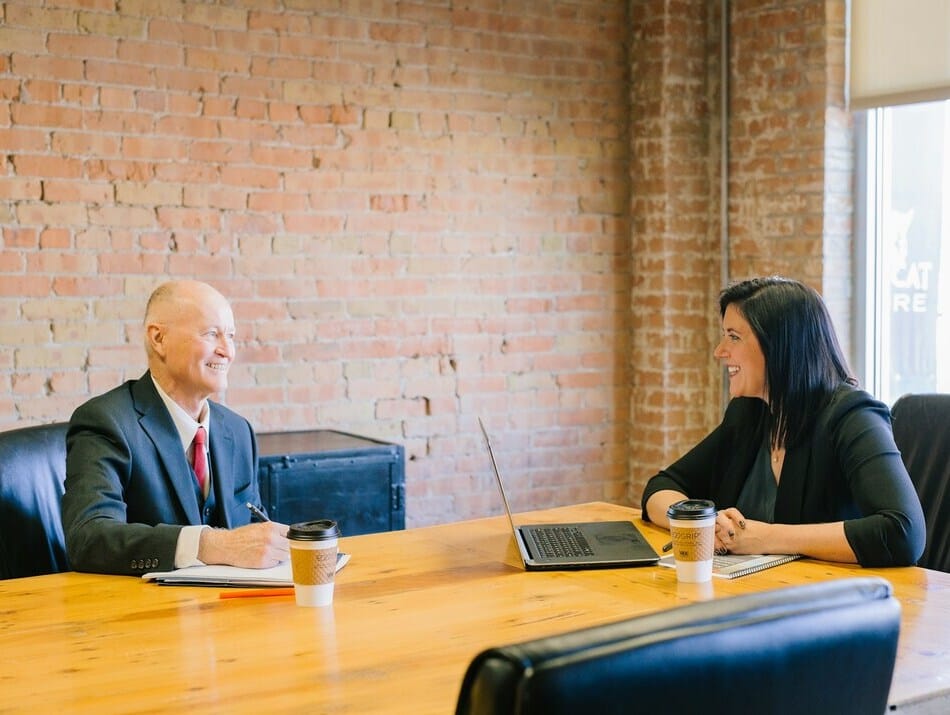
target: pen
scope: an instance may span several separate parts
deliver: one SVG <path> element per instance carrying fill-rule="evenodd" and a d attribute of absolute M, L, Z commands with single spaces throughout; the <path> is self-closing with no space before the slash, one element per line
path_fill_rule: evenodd
<path fill-rule="evenodd" d="M 673 545 L 672 542 L 668 542 L 662 547 L 662 551 L 665 553 L 671 550 Z"/>
<path fill-rule="evenodd" d="M 292 588 L 261 588 L 244 590 L 222 591 L 219 595 L 220 599 L 246 598 L 251 597 L 264 597 L 287 596 L 294 595 L 294 589 Z"/>
<path fill-rule="evenodd" d="M 246 502 L 246 506 L 253 516 L 257 517 L 261 521 L 265 522 L 269 521 L 267 515 L 260 509 L 250 502 Z"/>

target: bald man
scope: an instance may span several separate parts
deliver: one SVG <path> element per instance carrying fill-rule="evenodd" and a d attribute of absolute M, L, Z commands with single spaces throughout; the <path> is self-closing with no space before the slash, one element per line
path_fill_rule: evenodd
<path fill-rule="evenodd" d="M 209 398 L 226 390 L 228 370 L 235 356 L 233 313 L 227 300 L 209 284 L 194 281 L 174 281 L 158 286 L 147 303 L 143 335 L 149 370 L 145 374 L 83 404 L 72 414 L 67 435 L 67 464 L 62 516 L 70 567 L 79 571 L 133 575 L 203 564 L 225 564 L 253 568 L 270 567 L 289 557 L 285 525 L 274 522 L 252 523 L 247 503 L 260 507 L 257 477 L 257 445 L 250 422 Z"/>

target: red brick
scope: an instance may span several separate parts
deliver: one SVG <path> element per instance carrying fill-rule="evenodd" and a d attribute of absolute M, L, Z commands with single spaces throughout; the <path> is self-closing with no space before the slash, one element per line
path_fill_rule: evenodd
<path fill-rule="evenodd" d="M 7 148 L 0 174 L 0 217 L 7 227 L 0 256 L 0 330 L 35 320 L 47 333 L 27 339 L 47 343 L 51 314 L 56 345 L 38 344 L 12 358 L 0 350 L 0 412 L 28 421 L 64 416 L 81 401 L 145 370 L 139 324 L 144 300 L 160 279 L 185 276 L 210 280 L 233 299 L 242 342 L 226 399 L 263 430 L 328 425 L 390 437 L 406 444 L 412 526 L 480 514 L 493 499 L 472 414 L 486 413 L 506 444 L 506 465 L 526 488 L 517 497 L 528 507 L 602 498 L 636 502 L 644 480 L 695 442 L 721 415 L 719 370 L 711 356 L 719 283 L 718 8 L 711 3 L 484 3 L 470 8 L 360 1 L 356 13 L 312 13 L 297 1 L 286 9 L 134 0 L 60 0 L 53 8 L 10 5 L 0 35 L 0 146 Z M 730 11 L 730 261 L 733 275 L 783 268 L 816 282 L 844 276 L 850 223 L 851 117 L 843 106 L 845 2 L 737 3 Z M 30 394 L 11 399 L 13 371 L 29 377 Z"/>

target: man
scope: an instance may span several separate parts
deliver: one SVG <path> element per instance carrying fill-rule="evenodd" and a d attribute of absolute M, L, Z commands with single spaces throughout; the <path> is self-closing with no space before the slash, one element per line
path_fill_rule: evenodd
<path fill-rule="evenodd" d="M 68 560 L 74 570 L 132 575 L 202 564 L 224 564 L 254 568 L 271 567 L 289 556 L 285 526 L 274 522 L 252 523 L 248 503 L 259 506 L 256 439 L 248 421 L 209 398 L 227 388 L 227 372 L 234 358 L 234 318 L 228 301 L 210 285 L 194 281 L 174 281 L 158 286 L 148 301 L 144 325 L 148 370 L 145 374 L 83 404 L 72 415 L 67 436 L 67 459 L 63 515 Z M 207 451 L 194 445 L 196 436 L 208 446 Z"/>

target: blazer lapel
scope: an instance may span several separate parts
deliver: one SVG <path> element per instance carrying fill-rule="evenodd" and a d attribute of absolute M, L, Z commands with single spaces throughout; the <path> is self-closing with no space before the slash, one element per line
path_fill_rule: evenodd
<path fill-rule="evenodd" d="M 760 400 L 752 398 L 734 398 L 729 404 L 723 424 L 718 428 L 726 431 L 728 436 L 721 454 L 716 456 L 717 463 L 722 465 L 722 478 L 717 488 L 712 491 L 713 498 L 718 504 L 733 505 L 737 503 L 739 496 L 763 443 L 766 438 L 767 426 L 766 420 L 767 406 Z M 752 424 L 751 433 L 748 427 Z"/>
<path fill-rule="evenodd" d="M 210 449 L 213 483 L 219 511 L 224 521 L 223 527 L 231 528 L 234 522 L 231 511 L 234 507 L 233 495 L 234 491 L 233 474 L 234 437 L 229 426 L 220 414 L 215 404 L 208 402 L 211 410 Z"/>
<path fill-rule="evenodd" d="M 156 459 L 170 485 L 172 493 L 186 515 L 190 525 L 202 524 L 199 506 L 195 497 L 192 472 L 173 422 L 155 388 L 150 374 L 147 373 L 134 384 L 132 392 L 136 408 L 140 414 L 139 423 L 155 447 Z"/>
<path fill-rule="evenodd" d="M 811 453 L 810 444 L 806 444 L 787 450 L 776 496 L 774 519 L 776 523 L 800 524 L 802 520 L 803 507 L 805 498 L 806 480 Z"/>
<path fill-rule="evenodd" d="M 837 502 L 829 476 L 838 468 L 833 443 L 834 425 L 855 398 L 860 399 L 859 393 L 849 386 L 845 385 L 838 388 L 817 415 L 811 437 L 787 452 L 776 501 L 775 522 L 797 524 L 803 523 L 803 515 L 807 513 L 813 520 L 817 514 L 828 520 L 837 520 L 834 506 Z"/>

